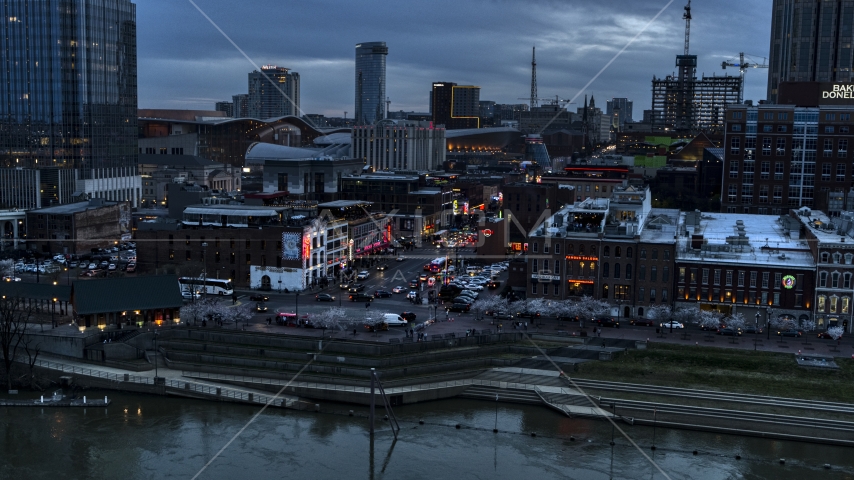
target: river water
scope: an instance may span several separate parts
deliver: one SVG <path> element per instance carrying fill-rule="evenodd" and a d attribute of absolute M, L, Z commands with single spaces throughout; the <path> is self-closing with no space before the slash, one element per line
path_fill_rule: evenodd
<path fill-rule="evenodd" d="M 173 398 L 89 391 L 89 398 L 109 396 L 113 403 L 107 408 L 0 408 L 0 479 L 190 479 L 200 472 L 199 479 L 503 479 L 818 479 L 854 479 L 854 449 L 617 424 L 649 455 L 649 460 L 617 432 L 611 447 L 612 427 L 608 422 L 566 418 L 545 408 L 454 399 L 396 408 L 401 427 L 397 442 L 380 414 L 373 442 L 367 430 L 366 408 L 323 404 L 321 413 L 268 409 L 247 425 L 260 409 L 256 407 Z M 241 434 L 230 444 L 231 438 L 245 426 Z M 355 417 L 347 415 L 355 407 Z M 222 455 L 210 462 L 221 449 Z"/>

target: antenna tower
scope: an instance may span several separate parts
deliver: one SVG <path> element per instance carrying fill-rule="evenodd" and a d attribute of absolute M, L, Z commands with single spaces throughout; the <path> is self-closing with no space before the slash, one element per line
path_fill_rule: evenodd
<path fill-rule="evenodd" d="M 532 58 L 532 72 L 531 85 L 530 108 L 532 109 L 538 106 L 537 82 L 536 71 L 536 62 L 535 47 L 533 47 Z"/>

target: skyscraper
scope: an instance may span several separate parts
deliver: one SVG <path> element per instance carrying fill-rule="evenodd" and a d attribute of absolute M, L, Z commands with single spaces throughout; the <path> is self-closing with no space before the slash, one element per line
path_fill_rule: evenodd
<path fill-rule="evenodd" d="M 261 72 L 255 71 L 248 74 L 248 117 L 260 119 L 267 119 L 291 115 L 300 116 L 300 78 L 298 73 L 290 71 L 286 68 L 269 65 L 261 66 Z"/>
<path fill-rule="evenodd" d="M 847 1 L 837 0 L 773 0 L 767 100 L 776 104 L 779 84 L 783 82 L 844 82 L 853 80 L 852 70 L 854 33 L 854 5 Z"/>
<path fill-rule="evenodd" d="M 606 102 L 606 113 L 609 117 L 613 117 L 616 112 L 618 118 L 616 123 L 616 127 L 620 127 L 627 122 L 633 122 L 633 101 L 626 98 L 618 98 L 616 97 L 611 100 Z"/>
<path fill-rule="evenodd" d="M 444 125 L 446 129 L 457 129 L 480 128 L 480 87 L 468 85 L 463 86 L 450 82 L 436 82 L 432 84 L 431 103 L 431 112 L 434 125 Z"/>
<path fill-rule="evenodd" d="M 367 42 L 356 45 L 355 92 L 355 120 L 358 125 L 372 124 L 384 118 L 386 94 L 386 57 L 389 52 L 385 42 Z"/>
<path fill-rule="evenodd" d="M 7 207 L 34 208 L 69 202 L 74 191 L 112 200 L 128 200 L 136 204 L 140 194 L 140 178 L 137 174 L 137 74 L 135 5 L 129 0 L 43 0 L 36 2 L 4 2 L 0 8 L 3 20 L 0 24 L 0 51 L 4 52 L 0 79 L 0 204 Z"/>

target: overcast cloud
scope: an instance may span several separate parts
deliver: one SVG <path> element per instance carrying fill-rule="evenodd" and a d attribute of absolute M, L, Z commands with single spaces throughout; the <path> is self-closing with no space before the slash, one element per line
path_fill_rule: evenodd
<path fill-rule="evenodd" d="M 304 112 L 331 116 L 354 115 L 354 44 L 369 41 L 386 41 L 390 50 L 387 59 L 387 92 L 392 110 L 427 111 L 430 86 L 434 80 L 481 86 L 481 99 L 505 103 L 525 103 L 530 94 L 531 46 L 537 47 L 539 97 L 572 98 L 669 0 L 432 0 L 427 2 L 372 0 L 311 0 L 299 2 L 288 0 L 195 0 L 197 4 L 257 65 L 274 64 L 299 72 L 301 79 L 301 105 Z M 214 103 L 247 91 L 247 73 L 255 68 L 186 0 L 137 0 L 140 108 L 214 109 Z M 698 55 L 698 74 L 738 74 L 737 69 L 722 70 L 721 63 L 743 52 L 760 58 L 768 56 L 772 0 L 696 0 L 692 2 L 691 53 Z M 634 117 L 639 120 L 651 101 L 651 79 L 675 73 L 675 56 L 682 53 L 684 37 L 683 7 L 687 0 L 676 0 L 581 96 L 592 93 L 603 110 L 607 99 L 626 96 L 634 101 Z M 750 69 L 746 75 L 746 99 L 765 99 L 767 69 Z"/>

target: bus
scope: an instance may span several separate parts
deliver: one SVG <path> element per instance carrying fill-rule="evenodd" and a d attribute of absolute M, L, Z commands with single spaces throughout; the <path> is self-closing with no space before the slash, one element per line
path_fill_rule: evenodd
<path fill-rule="evenodd" d="M 234 293 L 232 281 L 225 279 L 209 279 L 190 277 L 180 277 L 179 282 L 181 291 L 189 291 L 212 295 L 231 295 Z"/>
<path fill-rule="evenodd" d="M 438 273 L 444 269 L 446 262 L 446 257 L 440 257 L 435 259 L 430 263 L 429 270 L 432 273 Z"/>

